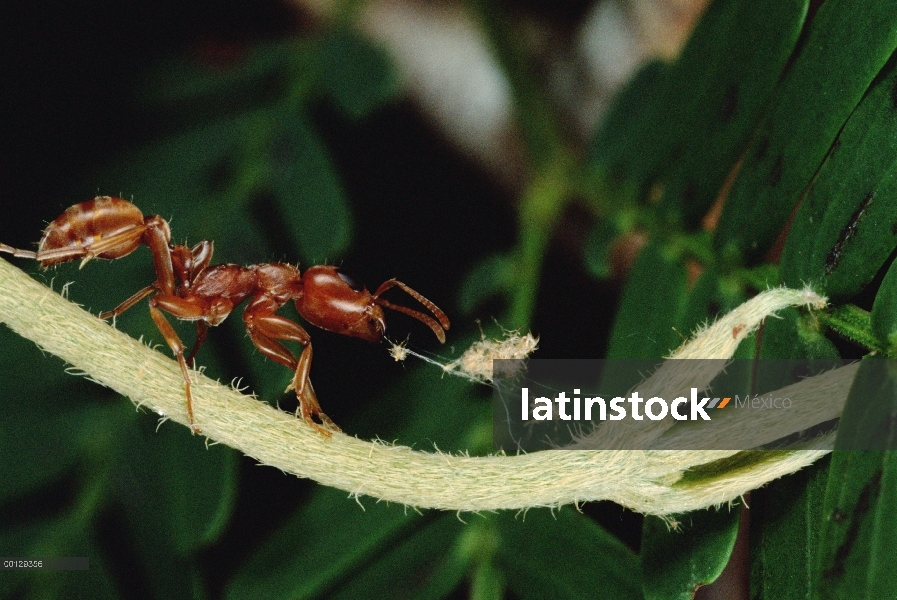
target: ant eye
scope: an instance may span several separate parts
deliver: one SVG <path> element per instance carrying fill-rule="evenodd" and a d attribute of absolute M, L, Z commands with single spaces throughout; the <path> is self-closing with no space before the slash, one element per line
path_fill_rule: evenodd
<path fill-rule="evenodd" d="M 357 292 L 361 292 L 364 288 L 364 286 L 358 283 L 352 278 L 344 273 L 340 270 L 335 271 L 340 278 L 340 279 L 346 283 L 353 291 Z"/>

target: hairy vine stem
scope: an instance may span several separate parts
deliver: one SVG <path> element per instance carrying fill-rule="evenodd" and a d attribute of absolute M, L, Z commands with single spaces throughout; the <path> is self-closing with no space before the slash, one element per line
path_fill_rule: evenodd
<path fill-rule="evenodd" d="M 539 452 L 525 455 L 476 457 L 423 452 L 337 433 L 327 439 L 300 420 L 192 371 L 194 404 L 197 424 L 210 439 L 227 444 L 265 464 L 356 494 L 419 507 L 466 511 L 514 509 L 608 499 L 643 513 L 666 515 L 728 502 L 771 480 L 800 469 L 825 454 L 825 450 L 740 453 L 729 451 L 614 451 L 574 450 Z M 176 362 L 107 324 L 26 275 L 4 260 L 0 260 L 0 320 L 16 332 L 100 382 L 159 414 L 187 426 L 183 381 Z M 811 292 L 780 288 L 761 294 L 707 328 L 676 352 L 673 357 L 729 358 L 739 342 L 768 315 L 787 306 L 801 304 L 824 305 L 824 300 Z M 700 466 L 700 477 L 688 471 Z"/>

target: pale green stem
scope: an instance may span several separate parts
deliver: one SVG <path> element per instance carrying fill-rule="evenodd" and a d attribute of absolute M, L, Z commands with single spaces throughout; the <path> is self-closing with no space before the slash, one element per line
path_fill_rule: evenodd
<path fill-rule="evenodd" d="M 265 464 L 356 494 L 416 506 L 462 511 L 514 509 L 608 499 L 638 511 L 653 514 L 670 514 L 727 502 L 760 485 L 805 466 L 823 455 L 824 451 L 778 452 L 737 471 L 720 471 L 695 482 L 682 477 L 687 469 L 731 456 L 732 452 L 656 451 L 546 451 L 526 455 L 473 457 L 423 452 L 375 441 L 365 441 L 342 433 L 326 439 L 301 420 L 192 371 L 196 423 L 210 439 L 235 448 Z M 184 384 L 176 362 L 161 351 L 154 350 L 110 326 L 21 272 L 5 260 L 0 261 L 0 322 L 87 374 L 91 378 L 130 398 L 136 404 L 186 426 Z"/>

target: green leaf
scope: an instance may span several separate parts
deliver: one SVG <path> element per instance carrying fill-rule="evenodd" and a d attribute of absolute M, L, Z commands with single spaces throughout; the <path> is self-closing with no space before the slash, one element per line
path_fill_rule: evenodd
<path fill-rule="evenodd" d="M 267 111 L 257 111 L 205 125 L 161 139 L 121 160 L 100 177 L 99 185 L 114 195 L 122 195 L 147 211 L 156 211 L 168 219 L 175 208 L 193 218 L 196 205 L 202 206 L 212 198 L 220 198 L 223 191 L 228 189 L 239 172 L 245 142 L 264 128 L 271 118 Z M 205 219 L 214 223 L 220 216 L 209 212 Z M 192 225 L 204 224 L 199 218 L 189 221 Z"/>
<path fill-rule="evenodd" d="M 776 317 L 765 320 L 760 355 L 760 359 L 838 359 L 840 355 L 834 344 L 823 335 L 815 315 L 803 313 L 795 308 L 786 308 L 776 313 Z"/>
<path fill-rule="evenodd" d="M 897 120 L 897 62 L 895 58 L 877 79 L 845 125 L 796 214 L 782 256 L 782 272 L 785 284 L 796 288 L 810 282 L 817 291 L 835 298 L 846 298 L 856 295 L 872 280 L 897 244 L 897 205 L 891 200 L 897 193 L 897 138 L 893 135 Z"/>
<path fill-rule="evenodd" d="M 97 418 L 97 406 L 86 406 L 81 396 L 92 387 L 65 375 L 63 361 L 45 356 L 33 343 L 2 327 L 0 331 L 0 381 L 4 382 L 6 391 L 0 398 L 0 470 L 3 474 L 3 484 L 0 488 L 0 501 L 5 501 L 28 493 L 55 481 L 84 458 L 78 447 L 79 425 L 86 416 Z"/>
<path fill-rule="evenodd" d="M 693 223 L 702 216 L 718 192 L 744 145 L 745 139 L 772 91 L 800 33 L 807 9 L 807 0 L 773 1 L 747 4 L 736 0 L 718 0 L 709 6 L 678 59 L 670 67 L 656 62 L 646 66 L 618 97 L 593 142 L 592 159 L 615 183 L 625 180 L 644 194 L 652 180 L 661 180 L 667 209 L 684 212 L 687 219 Z"/>
<path fill-rule="evenodd" d="M 196 552 L 216 539 L 228 521 L 236 498 L 236 451 L 224 446 L 206 446 L 202 436 L 193 436 L 182 426 L 160 425 L 147 415 L 141 415 L 121 431 L 120 467 L 116 471 L 119 501 L 140 556 L 142 567 L 147 571 L 157 597 L 177 597 L 198 584 L 201 577 L 196 562 Z"/>
<path fill-rule="evenodd" d="M 839 427 L 823 508 L 823 518 L 815 580 L 820 598 L 858 598 L 867 599 L 892 597 L 897 585 L 897 555 L 892 550 L 893 532 L 897 530 L 897 514 L 893 509 L 897 499 L 897 454 L 893 450 L 897 445 L 897 425 L 892 417 L 897 411 L 897 368 L 892 360 L 869 359 L 862 362 L 848 397 Z"/>
<path fill-rule="evenodd" d="M 892 263 L 887 272 L 876 295 L 871 312 L 870 323 L 871 329 L 887 352 L 889 356 L 893 357 L 897 356 L 897 263 Z"/>
<path fill-rule="evenodd" d="M 508 587 L 522 600 L 551 598 L 558 599 L 620 600 L 641 598 L 641 575 L 637 558 L 631 550 L 600 526 L 583 515 L 568 507 L 554 512 L 544 509 L 532 509 L 521 515 L 506 511 L 494 517 L 499 538 L 496 557 L 497 564 L 504 570 Z"/>
<path fill-rule="evenodd" d="M 289 115 L 278 121 L 278 135 L 269 157 L 271 173 L 271 186 L 274 192 L 277 209 L 287 223 L 287 233 L 292 244 L 306 263 L 316 264 L 334 260 L 347 248 L 351 238 L 351 215 L 349 205 L 326 147 L 305 119 L 297 115 Z"/>
<path fill-rule="evenodd" d="M 676 517 L 678 529 L 671 529 L 667 522 L 657 517 L 649 517 L 645 520 L 642 539 L 642 568 L 644 572 L 644 594 L 646 600 L 691 600 L 698 587 L 715 581 L 727 564 L 738 532 L 740 509 L 736 507 L 728 509 L 699 511 Z"/>
<path fill-rule="evenodd" d="M 416 600 L 444 598 L 462 582 L 468 562 L 452 545 L 465 526 L 454 513 L 431 513 L 421 519 L 421 523 L 395 544 L 371 555 L 373 561 L 349 575 L 349 579 L 327 596 L 333 598 L 344 598 L 351 600 L 368 598 L 375 600 L 387 597 L 415 598 Z"/>
<path fill-rule="evenodd" d="M 608 279 L 613 273 L 613 269 L 611 252 L 618 233 L 618 228 L 608 220 L 600 220 L 592 229 L 588 236 L 583 249 L 585 266 L 596 279 Z"/>
<path fill-rule="evenodd" d="M 829 463 L 828 457 L 790 476 L 772 482 L 765 487 L 750 493 L 750 513 L 751 599 L 756 600 L 805 600 L 810 598 L 822 518 L 822 506 L 825 493 Z"/>
<path fill-rule="evenodd" d="M 400 506 L 390 506 L 370 500 L 361 500 L 364 509 L 342 491 L 321 486 L 316 488 L 310 501 L 263 545 L 238 572 L 228 588 L 226 597 L 237 599 L 311 598 L 328 593 L 359 570 L 374 563 L 380 555 L 397 547 L 425 522 L 423 517 Z"/>
<path fill-rule="evenodd" d="M 471 314 L 481 304 L 495 296 L 507 291 L 514 281 L 515 265 L 513 259 L 505 254 L 492 254 L 483 259 L 470 270 L 461 285 L 458 302 L 459 310 L 464 314 Z"/>
<path fill-rule="evenodd" d="M 707 269 L 700 275 L 689 293 L 683 311 L 676 328 L 680 332 L 687 337 L 691 336 L 699 327 L 732 310 L 747 299 L 747 295 L 743 285 L 731 278 L 721 276 L 718 268 L 712 267 Z"/>
<path fill-rule="evenodd" d="M 606 358 L 658 358 L 665 355 L 683 341 L 683 337 L 673 329 L 686 302 L 687 286 L 687 273 L 683 262 L 657 243 L 650 243 L 640 253 L 629 275 L 613 327 Z"/>
<path fill-rule="evenodd" d="M 681 211 L 689 225 L 695 226 L 716 198 L 728 174 L 736 163 L 750 133 L 765 106 L 796 43 L 807 13 L 808 0 L 766 0 L 746 3 L 735 0 L 718 0 L 711 4 L 674 68 L 673 80 L 676 90 L 665 121 L 672 130 L 669 135 L 682 150 L 675 158 L 671 171 L 663 180 L 665 193 L 660 202 L 669 204 L 666 208 Z M 656 134 L 667 135 L 662 124 Z"/>
<path fill-rule="evenodd" d="M 640 69 L 629 83 L 617 95 L 612 106 L 591 143 L 590 157 L 594 166 L 614 183 L 619 185 L 628 182 L 637 190 L 645 184 L 659 155 L 665 155 L 667 141 L 654 134 L 656 125 L 661 122 L 663 113 L 669 104 L 667 88 L 671 69 L 669 65 L 659 61 L 651 61 Z"/>
<path fill-rule="evenodd" d="M 123 441 L 127 447 L 122 474 L 125 482 L 138 475 L 140 480 L 124 486 L 128 513 L 144 527 L 147 523 L 157 538 L 165 538 L 170 548 L 177 556 L 188 557 L 198 549 L 215 540 L 229 519 L 236 498 L 237 468 L 237 451 L 225 446 L 217 445 L 207 447 L 202 437 L 193 435 L 181 426 L 160 424 L 145 414 L 132 426 Z"/>
<path fill-rule="evenodd" d="M 117 584 L 97 542 L 92 536 L 92 524 L 73 514 L 42 520 L 26 526 L 0 532 L 0 541 L 6 557 L 88 557 L 89 567 L 87 571 L 4 571 L 0 581 L 0 594 L 5 598 L 21 598 L 27 600 L 67 600 L 73 598 L 89 598 L 99 600 L 120 598 Z"/>
<path fill-rule="evenodd" d="M 322 73 L 324 86 L 340 108 L 349 116 L 356 119 L 362 118 L 394 97 L 398 89 L 398 81 L 386 52 L 352 30 L 339 27 L 330 31 L 322 41 L 320 49 L 320 68 Z"/>
<path fill-rule="evenodd" d="M 718 248 L 755 257 L 767 251 L 784 225 L 794 205 L 823 160 L 837 134 L 897 45 L 897 15 L 893 2 L 886 0 L 864 3 L 862 11 L 858 11 L 855 3 L 848 0 L 829 0 L 822 4 L 815 15 L 798 56 L 790 67 L 776 93 L 771 106 L 748 149 L 719 221 L 715 241 Z"/>
<path fill-rule="evenodd" d="M 883 347 L 880 347 L 879 340 L 872 330 L 870 313 L 854 305 L 846 304 L 832 309 L 829 313 L 817 315 L 821 320 L 836 333 L 846 339 L 850 340 L 867 349 L 879 352 L 883 351 Z"/>

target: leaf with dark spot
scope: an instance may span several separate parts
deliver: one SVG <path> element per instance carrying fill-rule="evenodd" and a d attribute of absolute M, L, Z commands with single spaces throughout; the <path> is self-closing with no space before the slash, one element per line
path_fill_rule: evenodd
<path fill-rule="evenodd" d="M 855 235 L 861 220 L 865 214 L 867 208 L 874 197 L 874 191 L 870 191 L 866 196 L 849 221 L 842 231 L 837 241 L 827 256 L 825 262 L 825 274 L 830 275 L 832 271 L 836 268 L 840 260 L 843 248 Z"/>
<path fill-rule="evenodd" d="M 730 122 L 738 106 L 738 95 L 739 87 L 737 83 L 731 83 L 727 88 L 720 109 L 719 117 L 722 124 L 726 124 Z"/>
<path fill-rule="evenodd" d="M 866 1 L 858 11 L 857 3 L 847 0 L 826 0 L 817 10 L 803 38 L 799 53 L 790 64 L 757 131 L 756 142 L 746 150 L 749 157 L 755 155 L 761 140 L 766 136 L 770 138 L 768 156 L 784 156 L 788 163 L 779 175 L 777 167 L 770 171 L 765 160 L 756 168 L 742 168 L 734 180 L 715 233 L 716 248 L 728 246 L 741 251 L 749 260 L 758 259 L 769 250 L 786 225 L 797 202 L 818 171 L 833 142 L 848 120 L 853 118 L 861 101 L 868 100 L 867 91 L 897 47 L 897 11 L 892 1 Z M 861 194 L 876 187 L 867 183 L 861 189 Z"/>
<path fill-rule="evenodd" d="M 897 455 L 893 431 L 882 431 L 881 426 L 897 408 L 897 361 L 870 359 L 861 362 L 844 408 L 829 472 L 829 477 L 822 509 L 823 518 L 813 587 L 820 598 L 893 598 L 897 583 L 897 553 L 893 552 L 893 536 L 897 528 Z"/>
<path fill-rule="evenodd" d="M 897 137 L 894 133 L 891 93 L 897 81 L 897 58 L 876 78 L 874 83 L 842 129 L 795 213 L 781 257 L 782 278 L 788 286 L 799 286 L 812 281 L 817 290 L 834 298 L 847 298 L 858 293 L 874 278 L 897 245 L 893 226 L 897 221 L 897 203 L 891 200 L 897 196 Z"/>
<path fill-rule="evenodd" d="M 765 157 L 769 149 L 770 142 L 770 138 L 767 136 L 763 136 L 757 144 L 753 157 L 754 162 L 757 163 L 761 162 Z"/>
<path fill-rule="evenodd" d="M 771 187 L 776 187 L 781 180 L 783 168 L 783 157 L 780 153 L 769 172 L 766 180 L 766 184 Z"/>

